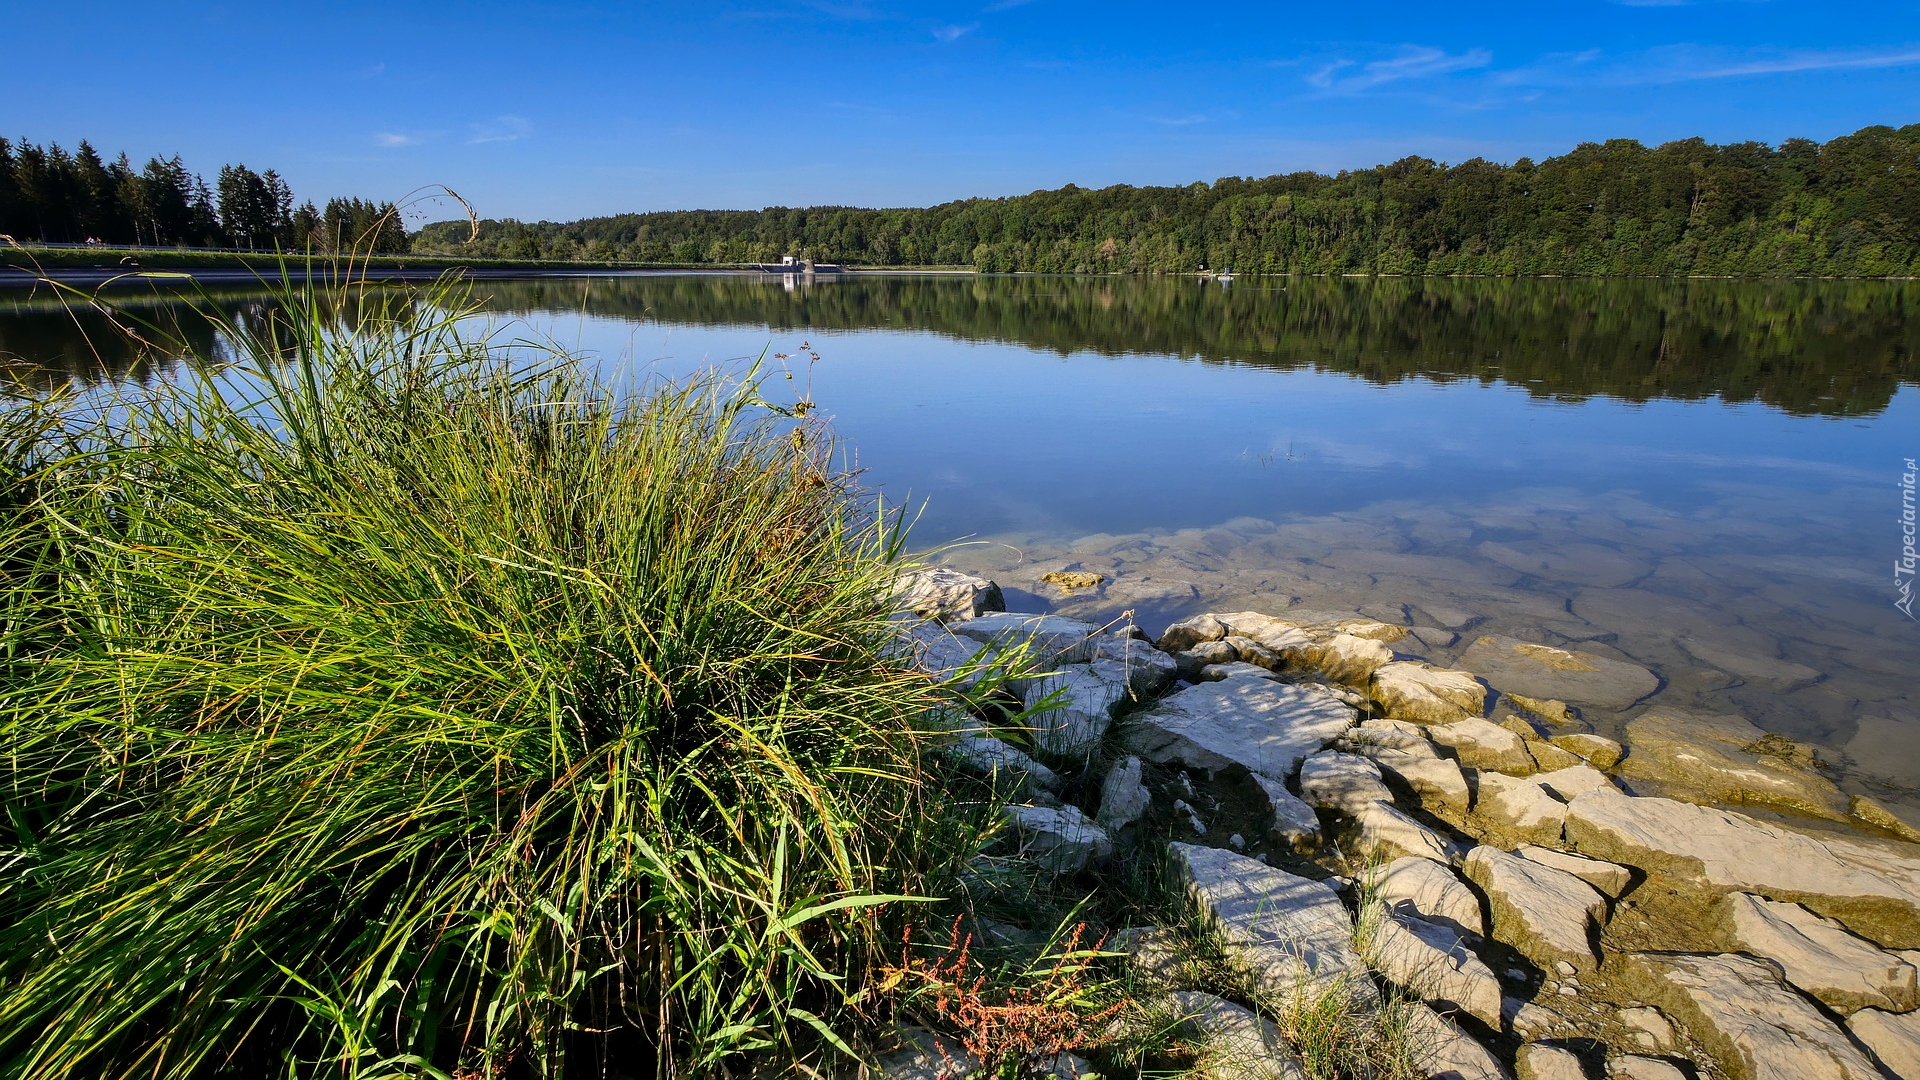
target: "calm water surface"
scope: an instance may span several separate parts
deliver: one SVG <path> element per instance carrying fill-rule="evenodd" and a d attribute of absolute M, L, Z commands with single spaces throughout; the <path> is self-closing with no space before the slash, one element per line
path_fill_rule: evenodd
<path fill-rule="evenodd" d="M 1847 785 L 1920 808 L 1920 629 L 1894 607 L 1903 461 L 1920 455 L 1920 286 L 1894 283 L 1248 280 L 902 277 L 799 280 L 678 275 L 479 282 L 499 334 L 550 339 L 624 369 L 673 373 L 811 345 L 819 363 L 788 362 L 802 391 L 829 413 L 867 479 L 895 500 L 925 500 L 915 537 L 927 545 L 968 537 L 942 561 L 991 574 L 1025 607 L 1103 618 L 1131 609 L 1149 629 L 1199 610 L 1330 608 L 1464 632 L 1420 650 L 1443 665 L 1484 631 L 1631 659 L 1662 676 L 1655 702 L 1748 717 L 1761 727 L 1817 743 L 1850 774 Z M 164 370 L 41 302 L 0 293 L 0 353 L 31 362 L 21 379 L 145 380 Z M 1099 593 L 1070 595 L 1038 582 L 1040 573 L 1073 566 L 1111 577 Z M 1617 731 L 1619 717 L 1588 713 L 1600 731 Z M 222 302 L 264 309 L 264 301 L 235 292 Z"/>

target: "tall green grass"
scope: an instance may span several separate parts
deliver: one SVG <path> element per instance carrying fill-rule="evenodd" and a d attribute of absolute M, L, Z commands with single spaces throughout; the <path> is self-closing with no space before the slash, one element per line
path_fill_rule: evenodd
<path fill-rule="evenodd" d="M 513 356 L 463 331 L 460 295 L 329 297 L 294 287 L 271 326 L 225 326 L 237 361 L 114 403 L 60 441 L 41 426 L 22 433 L 6 504 L 6 683 L 0 687 L 0 789 L 8 819 L 0 861 L 0 1077 L 688 1075 L 829 1061 L 844 1037 L 838 1010 L 913 906 L 885 899 L 937 890 L 966 848 L 931 792 L 918 727 L 936 691 L 902 662 L 885 618 L 898 541 L 849 477 L 834 472 L 824 431 L 759 405 L 751 384 L 710 377 L 623 395 L 561 356 Z"/>

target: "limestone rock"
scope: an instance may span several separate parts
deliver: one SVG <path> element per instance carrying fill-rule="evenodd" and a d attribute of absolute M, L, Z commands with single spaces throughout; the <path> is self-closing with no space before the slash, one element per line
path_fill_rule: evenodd
<path fill-rule="evenodd" d="M 1687 1080 L 1686 1074 L 1674 1064 L 1659 1058 L 1630 1054 L 1609 1057 L 1607 1064 L 1607 1080 Z"/>
<path fill-rule="evenodd" d="M 1848 1029 L 1885 1067 L 1902 1080 L 1920 1080 L 1920 1013 L 1891 1014 L 1880 1010 L 1867 1009 L 1854 1013 L 1846 1022 Z"/>
<path fill-rule="evenodd" d="M 1027 659 L 1042 670 L 1062 664 L 1085 663 L 1093 659 L 1098 628 L 1091 624 L 1061 616 L 1025 613 L 991 612 L 952 626 L 953 633 L 991 646 L 1001 652 L 1025 647 Z"/>
<path fill-rule="evenodd" d="M 1239 661 L 1267 669 L 1271 671 L 1280 669 L 1284 664 L 1284 660 L 1279 654 L 1256 641 L 1239 635 L 1231 634 L 1222 642 L 1232 648 Z"/>
<path fill-rule="evenodd" d="M 1848 800 L 1830 781 L 1802 763 L 1792 741 L 1771 737 L 1741 717 L 1693 713 L 1671 708 L 1657 708 L 1627 723 L 1628 752 L 1618 771 L 1633 782 L 1656 784 L 1662 794 L 1695 802 L 1752 805 L 1840 821 L 1848 819 Z"/>
<path fill-rule="evenodd" d="M 1566 770 L 1570 768 L 1587 766 L 1587 762 L 1578 755 L 1538 737 L 1523 740 L 1539 771 L 1546 772 Z"/>
<path fill-rule="evenodd" d="M 1230 663 L 1205 665 L 1198 671 L 1196 681 L 1220 681 L 1230 678 L 1255 678 L 1273 681 L 1281 679 L 1280 675 L 1269 669 L 1253 664 L 1238 661 Z"/>
<path fill-rule="evenodd" d="M 1529 1043 L 1519 1047 L 1516 1057 L 1516 1070 L 1519 1080 L 1588 1080 L 1578 1056 L 1563 1048 L 1539 1043 Z"/>
<path fill-rule="evenodd" d="M 1513 852 L 1516 856 L 1568 873 L 1582 880 L 1610 899 L 1616 899 L 1626 890 L 1632 879 L 1631 871 L 1625 866 L 1536 845 L 1524 845 Z"/>
<path fill-rule="evenodd" d="M 1578 725 L 1579 721 L 1569 709 L 1565 702 L 1553 699 L 1538 699 L 1510 692 L 1505 696 L 1512 705 L 1547 724 L 1562 727 Z"/>
<path fill-rule="evenodd" d="M 1306 1073 L 1279 1028 L 1250 1010 L 1209 994 L 1184 990 L 1170 995 L 1170 1002 L 1183 1018 L 1180 1025 L 1210 1049 L 1202 1061 L 1207 1074 L 1221 1078 L 1244 1077 L 1248 1080 L 1305 1080 Z"/>
<path fill-rule="evenodd" d="M 1920 1006 L 1920 996 L 1916 996 L 1916 969 L 1905 961 L 1850 934 L 1836 924 L 1793 904 L 1772 902 L 1743 892 L 1727 897 L 1733 942 L 1741 951 L 1778 963 L 1788 982 L 1845 1015 L 1869 1007 L 1895 1012 L 1909 1012 Z"/>
<path fill-rule="evenodd" d="M 1064 755 L 1085 753 L 1100 741 L 1113 721 L 1114 710 L 1129 699 L 1127 670 L 1109 660 L 1095 665 L 1068 665 L 1049 675 L 1020 681 L 1021 701 L 1031 710 L 1052 698 L 1052 705 L 1032 715 L 1035 746 L 1049 754 Z"/>
<path fill-rule="evenodd" d="M 1533 780 L 1543 786 L 1556 797 L 1567 802 L 1588 791 L 1612 786 L 1611 781 L 1601 771 L 1583 764 L 1547 771 L 1534 775 Z"/>
<path fill-rule="evenodd" d="M 1420 1003 L 1410 1003 L 1407 1015 L 1409 1041 L 1414 1050 L 1414 1064 L 1434 1080 L 1510 1080 L 1510 1075 L 1493 1054 L 1451 1022 Z"/>
<path fill-rule="evenodd" d="M 1148 642 L 1119 633 L 1110 633 L 1097 636 L 1094 648 L 1095 659 L 1118 663 L 1126 670 L 1130 688 L 1135 698 L 1146 698 L 1157 694 L 1173 681 L 1179 669 L 1174 657 L 1155 648 Z"/>
<path fill-rule="evenodd" d="M 1273 817 L 1271 831 L 1274 837 L 1295 851 L 1312 851 L 1319 847 L 1322 837 L 1319 820 L 1312 808 L 1291 793 L 1281 781 L 1258 773 L 1252 773 L 1251 777 L 1266 800 Z"/>
<path fill-rule="evenodd" d="M 1358 835 L 1357 849 L 1363 856 L 1392 859 L 1410 855 L 1450 864 L 1458 855 L 1456 844 L 1388 803 L 1374 802 L 1353 815 Z"/>
<path fill-rule="evenodd" d="M 1188 668 L 1231 665 L 1242 662 L 1239 651 L 1228 641 L 1202 642 L 1178 654 L 1176 659 Z"/>
<path fill-rule="evenodd" d="M 1300 761 L 1342 734 L 1355 720 L 1354 710 L 1327 696 L 1294 686 L 1260 680 L 1239 678 L 1193 686 L 1176 692 L 1134 718 L 1127 731 L 1126 742 L 1147 761 L 1212 771 L 1236 765 L 1282 781 L 1296 770 Z"/>
<path fill-rule="evenodd" d="M 993 654 L 990 648 L 975 640 L 956 635 L 948 628 L 934 622 L 925 622 L 909 627 L 903 637 L 903 646 L 915 667 L 941 682 L 963 691 L 972 688 L 992 667 Z"/>
<path fill-rule="evenodd" d="M 1420 808 L 1457 823 L 1471 806 L 1471 790 L 1457 762 L 1446 758 L 1416 756 L 1388 750 L 1372 757 L 1390 783 L 1397 782 L 1410 792 Z"/>
<path fill-rule="evenodd" d="M 1308 665 L 1335 681 L 1356 686 L 1365 686 L 1376 670 L 1394 660 L 1392 649 L 1377 639 L 1359 637 L 1346 633 L 1336 633 L 1315 649 Z"/>
<path fill-rule="evenodd" d="M 1168 653 L 1177 653 L 1186 651 L 1201 643 L 1223 640 L 1229 633 L 1228 627 L 1212 614 L 1203 614 L 1179 621 L 1169 626 L 1156 643 L 1159 649 Z"/>
<path fill-rule="evenodd" d="M 1798 903 L 1888 948 L 1920 948 L 1920 858 L 1884 845 L 1837 836 L 1813 836 L 1758 822 L 1734 812 L 1658 798 L 1632 797 L 1613 789 L 1597 789 L 1575 798 L 1568 809 L 1567 836 L 1569 846 L 1581 853 L 1657 873 L 1708 893 L 1748 892 L 1774 900 Z"/>
<path fill-rule="evenodd" d="M 1616 710 L 1626 708 L 1660 688 L 1658 676 L 1638 665 L 1585 652 L 1564 650 L 1487 633 L 1473 642 L 1458 660 L 1461 666 L 1479 675 L 1498 690 L 1537 699 L 1549 699 Z"/>
<path fill-rule="evenodd" d="M 1592 935 L 1606 917 L 1605 899 L 1584 881 L 1562 871 L 1483 845 L 1469 852 L 1464 865 L 1466 876 L 1482 889 L 1487 898 L 1492 923 L 1491 934 L 1544 967 L 1563 960 L 1579 970 L 1591 970 L 1600 960 Z"/>
<path fill-rule="evenodd" d="M 1617 1018 L 1622 1027 L 1628 1031 L 1630 1037 L 1640 1049 L 1657 1052 L 1671 1051 L 1679 1045 L 1673 1025 L 1656 1007 L 1640 1006 L 1621 1009 Z"/>
<path fill-rule="evenodd" d="M 1373 984 L 1356 974 L 1361 964 L 1351 942 L 1353 922 L 1334 890 L 1324 883 L 1292 875 L 1231 851 L 1173 842 L 1169 849 L 1197 907 L 1219 931 L 1230 957 L 1248 973 L 1262 990 L 1287 998 L 1329 992 L 1352 993 L 1359 1002 L 1374 1000 Z"/>
<path fill-rule="evenodd" d="M 1407 915 L 1388 912 L 1369 935 L 1365 956 L 1369 965 L 1384 978 L 1436 1006 L 1472 1015 L 1497 1031 L 1501 1021 L 1501 986 L 1492 971 L 1463 943 L 1457 931 Z"/>
<path fill-rule="evenodd" d="M 1406 855 L 1373 870 L 1372 889 L 1389 911 L 1409 915 L 1471 935 L 1485 937 L 1485 922 L 1479 898 L 1448 866 L 1427 858 Z"/>
<path fill-rule="evenodd" d="M 1822 672 L 1810 667 L 1776 658 L 1756 656 L 1725 647 L 1716 642 L 1701 641 L 1688 636 L 1677 638 L 1677 643 L 1696 660 L 1747 681 L 1761 684 L 1784 694 L 1811 685 L 1825 677 Z"/>
<path fill-rule="evenodd" d="M 1588 733 L 1574 733 L 1552 737 L 1548 740 L 1550 744 L 1566 750 L 1580 757 L 1596 768 L 1604 770 L 1611 768 L 1621 760 L 1624 751 L 1620 744 L 1614 740 Z"/>
<path fill-rule="evenodd" d="M 1379 767 L 1366 758 L 1357 755 L 1326 751 L 1308 756 L 1301 764 L 1299 778 L 1301 797 L 1310 805 L 1356 815 L 1371 803 L 1392 801 L 1391 793 L 1382 780 Z"/>
<path fill-rule="evenodd" d="M 1468 672 L 1440 669 L 1415 661 L 1396 661 L 1382 665 L 1373 673 L 1371 696 L 1390 717 L 1432 724 L 1446 724 L 1484 714 L 1486 688 Z"/>
<path fill-rule="evenodd" d="M 1139 757 L 1129 756 L 1110 770 L 1102 786 L 1101 799 L 1096 815 L 1096 823 L 1111 834 L 1136 822 L 1151 804 L 1151 796 L 1142 779 L 1143 767 Z"/>
<path fill-rule="evenodd" d="M 1439 754 L 1434 744 L 1420 725 L 1398 720 L 1371 719 L 1362 722 L 1344 735 L 1341 740 L 1341 749 L 1378 760 L 1382 753 L 1395 753 L 1418 757 L 1437 758 Z"/>
<path fill-rule="evenodd" d="M 1149 980 L 1160 985 L 1172 985 L 1180 981 L 1187 962 L 1186 955 L 1190 948 L 1174 931 L 1158 926 L 1128 928 L 1115 932 L 1105 945 L 1108 951 L 1124 954 L 1135 971 Z"/>
<path fill-rule="evenodd" d="M 1849 817 L 1854 823 L 1870 830 L 1890 835 L 1910 843 L 1920 843 L 1920 831 L 1876 800 L 1864 795 L 1854 794 L 1849 797 Z"/>
<path fill-rule="evenodd" d="M 948 568 L 926 568 L 903 575 L 895 581 L 894 602 L 899 610 L 908 611 L 923 618 L 947 622 L 964 621 L 985 613 L 1005 611 L 1004 598 L 998 585 L 989 580 Z"/>
<path fill-rule="evenodd" d="M 1029 795 L 1044 791 L 1058 791 L 1062 785 L 1062 779 L 1050 769 L 1034 760 L 1014 746 L 996 737 L 970 734 L 959 739 L 947 750 L 955 759 L 971 770 L 993 777 L 997 774 L 1017 778 L 1019 793 Z"/>
<path fill-rule="evenodd" d="M 1453 748 L 1461 766 L 1521 776 L 1533 773 L 1537 767 L 1523 739 L 1515 733 L 1483 719 L 1470 718 L 1428 728 L 1429 735 L 1435 742 Z"/>
<path fill-rule="evenodd" d="M 1008 820 L 1019 835 L 1023 854 L 1044 869 L 1061 874 L 1078 872 L 1091 862 L 1107 857 L 1113 849 L 1107 833 L 1074 807 L 1012 806 L 1006 812 Z"/>
<path fill-rule="evenodd" d="M 1625 955 L 1616 979 L 1675 1018 L 1707 1049 L 1721 1073 L 1733 1080 L 1883 1080 L 1882 1074 L 1835 1023 L 1781 981 L 1776 969 L 1766 962 L 1743 956 L 1672 953 L 1638 953 Z"/>
<path fill-rule="evenodd" d="M 1507 838 L 1547 844 L 1557 844 L 1561 841 L 1567 810 L 1566 804 L 1555 798 L 1538 782 L 1494 772 L 1482 772 L 1479 776 L 1479 788 L 1473 811 L 1474 818 L 1489 827 L 1491 833 Z"/>

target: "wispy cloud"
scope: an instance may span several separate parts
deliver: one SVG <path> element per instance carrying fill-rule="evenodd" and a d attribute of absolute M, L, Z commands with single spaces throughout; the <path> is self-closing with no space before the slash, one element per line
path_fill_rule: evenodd
<path fill-rule="evenodd" d="M 944 25 L 934 27 L 932 31 L 934 37 L 943 42 L 953 42 L 977 29 L 980 25 L 976 22 L 963 25 Z"/>
<path fill-rule="evenodd" d="M 1180 117 L 1147 117 L 1151 122 L 1169 126 L 1186 126 L 1203 123 L 1208 119 L 1205 115 L 1196 114 Z"/>
<path fill-rule="evenodd" d="M 414 145 L 420 141 L 415 136 L 394 132 L 379 132 L 374 137 L 375 143 L 382 147 L 396 148 Z"/>
<path fill-rule="evenodd" d="M 1496 74 L 1496 80 L 1502 84 L 1545 86 L 1609 85 L 1617 86 L 1656 85 L 1695 81 L 1837 71 L 1876 69 L 1920 65 L 1920 46 L 1913 45 L 1873 50 L 1754 50 L 1734 51 L 1687 45 L 1661 47 L 1609 58 L 1597 49 L 1575 54 L 1551 54 L 1525 66 Z"/>
<path fill-rule="evenodd" d="M 518 141 L 531 135 L 533 130 L 532 124 L 524 118 L 512 115 L 503 115 L 488 121 L 470 125 L 471 137 L 467 140 L 469 144 L 477 144 Z"/>
<path fill-rule="evenodd" d="M 1308 83 L 1330 94 L 1357 94 L 1391 82 L 1426 79 L 1462 71 L 1486 68 L 1492 63 L 1492 54 L 1485 49 L 1475 48 L 1459 54 L 1451 54 L 1437 48 L 1407 45 L 1395 56 L 1362 63 L 1348 58 L 1337 58 L 1322 64 L 1305 77 Z"/>
<path fill-rule="evenodd" d="M 983 13 L 995 13 L 1019 7 L 1034 1 L 1032 0 L 997 0 L 981 9 Z"/>

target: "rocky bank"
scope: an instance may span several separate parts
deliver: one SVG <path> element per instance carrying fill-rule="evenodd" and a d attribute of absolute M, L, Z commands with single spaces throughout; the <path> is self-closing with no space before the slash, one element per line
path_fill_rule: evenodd
<path fill-rule="evenodd" d="M 956 571 L 927 571 L 903 585 L 903 627 L 920 664 L 961 688 L 1001 658 L 1018 656 L 1051 674 L 1009 684 L 1024 705 L 1055 702 L 1019 734 L 960 719 L 947 749 L 970 768 L 1008 778 L 1023 797 L 1006 814 L 1007 844 L 1046 873 L 1070 876 L 1112 860 L 1164 859 L 1249 983 L 1271 996 L 1339 987 L 1364 1011 L 1392 992 L 1420 1000 L 1423 1067 L 1433 1078 L 1551 1080 L 1688 1077 L 1769 1080 L 1920 1078 L 1920 835 L 1868 797 L 1842 794 L 1805 747 L 1734 717 L 1638 706 L 1660 682 L 1645 668 L 1605 655 L 1485 634 L 1459 648 L 1453 631 L 1329 611 L 1219 612 L 1180 620 L 1152 641 L 1130 624 L 1099 626 L 1056 615 L 1008 613 L 997 585 Z M 1114 938 L 1193 1026 L 1233 1049 L 1219 1075 L 1301 1076 L 1296 1050 L 1248 1005 L 1181 986 L 1156 948 L 1162 928 L 1132 927 Z M 964 1061 L 907 1048 L 890 1061 L 894 1078 L 961 1075 Z M 1597 733 L 1581 718 L 1585 707 L 1627 717 L 1624 741 Z M 1457 667 L 1429 664 L 1430 641 L 1454 647 Z M 1355 933 L 1366 900 L 1385 915 Z"/>

